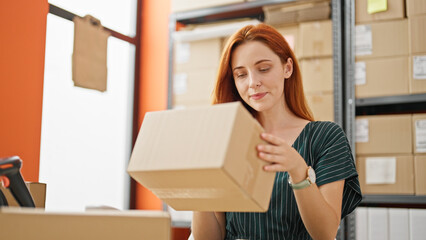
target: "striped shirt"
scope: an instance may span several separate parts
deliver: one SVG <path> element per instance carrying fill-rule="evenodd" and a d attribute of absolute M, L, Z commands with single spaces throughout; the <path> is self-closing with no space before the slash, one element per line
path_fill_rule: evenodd
<path fill-rule="evenodd" d="M 333 122 L 315 121 L 307 124 L 295 141 L 292 147 L 304 158 L 308 166 L 312 166 L 316 173 L 316 184 L 319 186 L 336 181 L 345 179 L 343 195 L 341 218 L 352 212 L 361 201 L 362 197 L 360 187 L 352 153 L 346 136 L 340 126 Z M 242 212 L 226 212 L 226 239 L 246 239 L 257 240 L 266 239 L 270 240 L 293 239 L 312 239 L 305 228 L 298 210 L 296 201 L 292 190 L 288 183 L 288 172 L 277 172 L 268 211 L 264 213 Z"/>

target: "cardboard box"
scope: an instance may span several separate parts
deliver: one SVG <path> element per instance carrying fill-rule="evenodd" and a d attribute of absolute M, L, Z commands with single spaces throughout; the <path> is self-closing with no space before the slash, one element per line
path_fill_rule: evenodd
<path fill-rule="evenodd" d="M 413 155 L 371 155 L 369 156 L 357 156 L 357 167 L 361 189 L 364 194 L 395 194 L 414 195 L 414 159 Z"/>
<path fill-rule="evenodd" d="M 286 40 L 290 47 L 296 55 L 297 55 L 299 51 L 298 48 L 300 47 L 299 40 L 299 26 L 297 25 L 289 25 L 291 26 L 286 26 L 276 27 L 276 30 L 281 33 Z"/>
<path fill-rule="evenodd" d="M 389 226 L 388 209 L 386 208 L 381 208 L 377 207 L 379 208 L 368 208 L 367 214 L 368 216 L 368 238 L 366 239 L 384 240 L 388 240 L 389 238 Z"/>
<path fill-rule="evenodd" d="M 310 94 L 306 94 L 306 99 L 309 106 L 314 116 L 314 119 L 318 121 L 334 121 L 334 95 L 331 93 L 308 93 Z"/>
<path fill-rule="evenodd" d="M 45 208 L 46 196 L 46 184 L 44 183 L 31 182 L 27 182 L 25 183 L 29 191 L 33 198 L 36 207 L 39 208 Z M 8 206 L 19 206 L 18 202 L 16 200 L 13 196 L 9 189 L 4 188 L 0 183 L 0 190 L 4 195 L 8 203 Z"/>
<path fill-rule="evenodd" d="M 264 6 L 263 10 L 265 17 L 265 23 L 272 25 L 281 24 L 292 24 L 301 22 L 312 21 L 316 21 L 321 20 L 330 19 L 331 11 L 330 1 L 328 0 L 322 1 L 296 1 L 294 2 L 276 5 Z"/>
<path fill-rule="evenodd" d="M 356 117 L 356 155 L 367 154 L 412 154 L 412 120 L 411 115 L 407 114 L 402 115 L 388 115 L 362 116 Z"/>
<path fill-rule="evenodd" d="M 216 70 L 212 69 L 205 69 L 196 71 L 175 73 L 173 80 L 173 105 L 186 105 L 194 103 L 205 103 L 205 105 L 209 105 L 211 102 L 211 97 L 214 89 L 216 77 Z"/>
<path fill-rule="evenodd" d="M 364 240 L 368 239 L 368 208 L 366 207 L 357 207 L 354 212 L 355 212 L 355 222 L 356 240 Z"/>
<path fill-rule="evenodd" d="M 402 20 L 397 20 L 381 22 L 377 22 L 369 24 L 360 25 L 356 25 L 355 30 L 355 50 L 356 60 L 361 60 L 371 58 L 385 57 L 408 56 L 409 50 L 408 24 L 408 20 L 404 19 Z"/>
<path fill-rule="evenodd" d="M 425 238 L 426 234 L 426 229 L 424 224 L 426 221 L 426 209 L 409 209 L 409 213 L 410 231 L 410 240 L 421 240 Z"/>
<path fill-rule="evenodd" d="M 212 7 L 225 5 L 238 3 L 242 3 L 245 1 L 243 0 L 205 0 L 201 1 L 187 0 L 172 0 L 171 3 L 171 8 L 172 12 L 177 12 L 188 11 L 197 9 L 208 8 Z"/>
<path fill-rule="evenodd" d="M 420 54 L 410 55 L 409 60 L 409 79 L 410 93 L 415 93 L 413 94 L 422 93 L 426 93 L 426 53 L 422 53 L 424 54 Z"/>
<path fill-rule="evenodd" d="M 128 167 L 128 171 L 132 178 L 150 190 L 159 198 L 176 210 L 211 211 L 232 211 L 265 212 L 268 208 L 274 182 L 275 173 L 265 172 L 262 167 L 267 163 L 258 158 L 255 146 L 261 143 L 260 134 L 263 130 L 261 126 L 243 106 L 239 101 L 211 106 L 180 110 L 171 110 L 147 113 L 142 124 Z"/>
<path fill-rule="evenodd" d="M 332 42 L 332 24 L 331 20 L 325 20 L 323 21 L 307 22 L 299 24 L 300 47 L 300 51 L 298 55 L 301 58 L 328 57 L 331 57 L 333 53 Z"/>
<path fill-rule="evenodd" d="M 407 208 L 390 208 L 388 209 L 389 219 L 389 240 L 393 240 L 410 239 L 409 236 L 409 229 L 410 225 L 409 220 L 409 209 Z"/>
<path fill-rule="evenodd" d="M 222 49 L 223 39 L 221 38 L 213 38 L 209 39 L 195 41 L 183 42 L 177 42 L 174 47 L 174 72 L 185 72 L 198 71 L 204 69 L 213 69 L 217 70 L 218 67 Z"/>
<path fill-rule="evenodd" d="M 416 154 L 426 154 L 426 114 L 413 114 L 412 119 L 413 139 L 413 152 Z"/>
<path fill-rule="evenodd" d="M 171 240 L 171 224 L 169 213 L 158 211 L 93 211 L 82 213 L 67 213 L 45 212 L 41 209 L 21 208 L 6 208 L 4 207 L 0 209 L 0 230 L 2 239 L 27 240 L 27 239 L 38 240 L 76 240 L 74 239 L 85 240 L 101 239 L 105 240 L 128 239 L 144 239 L 167 240 Z"/>
<path fill-rule="evenodd" d="M 418 195 L 426 195 L 426 155 L 415 155 L 414 160 L 415 180 L 415 194 Z"/>
<path fill-rule="evenodd" d="M 402 95 L 409 94 L 409 57 L 394 57 L 392 58 L 383 58 L 367 59 L 363 61 L 357 61 L 355 65 L 356 69 L 355 74 L 355 86 L 356 84 L 355 94 L 356 98 L 380 97 L 383 96 Z"/>
<path fill-rule="evenodd" d="M 386 20 L 403 19 L 405 16 L 405 0 L 387 0 L 387 10 L 378 12 L 370 13 L 368 11 L 368 0 L 355 0 L 355 22 L 358 23 L 374 22 L 375 21 Z"/>
<path fill-rule="evenodd" d="M 316 93 L 320 92 L 327 93 L 332 93 L 334 88 L 333 83 L 333 60 L 330 56 L 329 58 L 306 59 L 300 61 L 300 65 L 303 82 L 303 85 L 305 93 Z"/>
<path fill-rule="evenodd" d="M 409 25 L 410 47 L 410 53 L 412 54 L 416 54 L 425 53 L 426 51 L 426 13 L 425 15 L 410 17 L 408 20 Z"/>
<path fill-rule="evenodd" d="M 426 14 L 426 1 L 422 0 L 406 0 L 407 16 L 410 17 L 412 16 Z"/>

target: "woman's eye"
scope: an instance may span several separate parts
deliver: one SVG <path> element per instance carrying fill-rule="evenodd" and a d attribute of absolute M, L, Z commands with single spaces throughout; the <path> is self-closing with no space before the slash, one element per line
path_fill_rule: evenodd
<path fill-rule="evenodd" d="M 260 68 L 259 71 L 262 72 L 266 72 L 271 68 Z"/>
<path fill-rule="evenodd" d="M 236 74 L 237 79 L 238 78 L 241 78 L 246 76 L 246 74 L 242 73 L 238 73 L 240 74 Z"/>

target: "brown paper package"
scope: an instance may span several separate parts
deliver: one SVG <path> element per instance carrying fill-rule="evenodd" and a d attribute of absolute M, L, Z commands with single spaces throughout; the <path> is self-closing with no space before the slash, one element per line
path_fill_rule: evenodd
<path fill-rule="evenodd" d="M 110 33 L 103 28 L 99 20 L 87 14 L 84 18 L 76 17 L 73 19 L 74 23 L 74 49 L 72 57 L 72 77 L 75 86 L 97 90 L 103 92 L 107 90 L 107 41 Z"/>

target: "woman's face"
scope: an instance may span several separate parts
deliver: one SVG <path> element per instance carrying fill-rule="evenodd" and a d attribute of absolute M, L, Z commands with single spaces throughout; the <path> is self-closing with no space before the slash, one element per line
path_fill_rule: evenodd
<path fill-rule="evenodd" d="M 250 41 L 238 46 L 233 52 L 231 58 L 232 71 L 236 87 L 241 97 L 250 107 L 259 112 L 266 111 L 278 106 L 283 106 L 284 102 L 284 80 L 290 77 L 292 72 L 292 60 L 289 58 L 285 64 L 281 62 L 279 57 L 266 45 L 258 41 Z"/>

